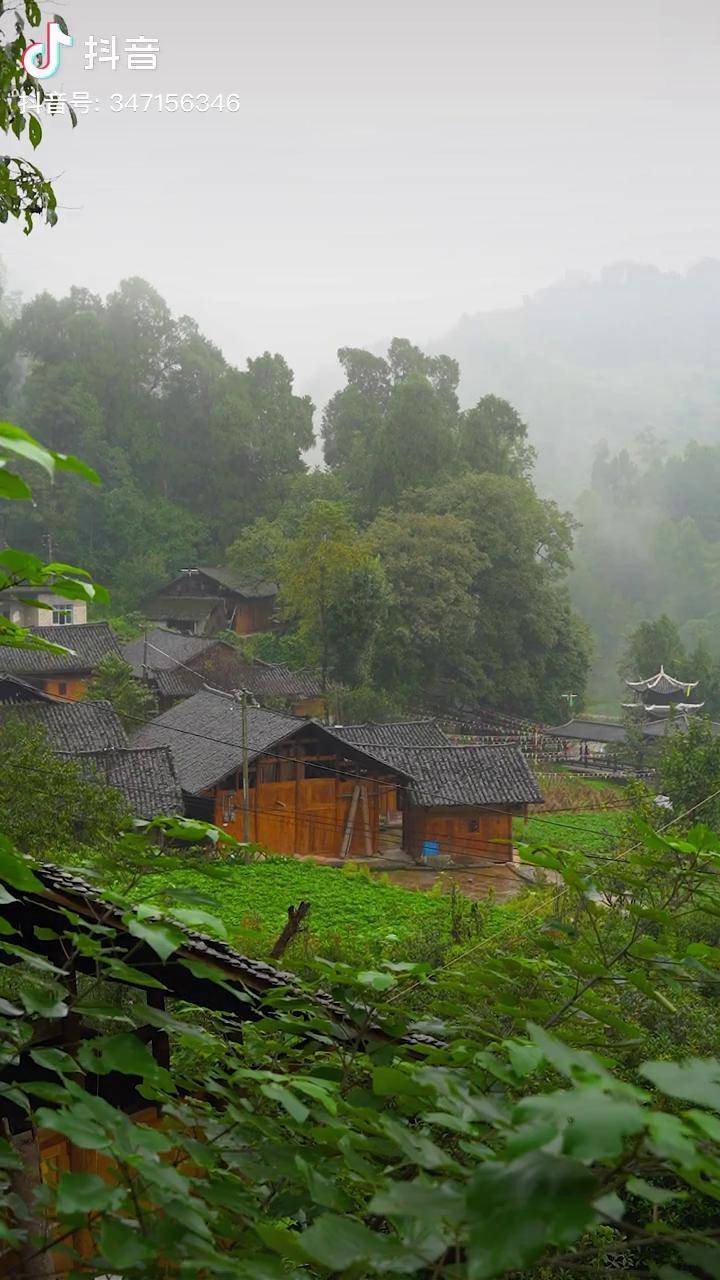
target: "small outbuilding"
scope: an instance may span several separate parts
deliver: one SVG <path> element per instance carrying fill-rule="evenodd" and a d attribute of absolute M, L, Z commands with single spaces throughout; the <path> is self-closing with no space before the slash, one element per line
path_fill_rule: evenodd
<path fill-rule="evenodd" d="M 543 798 L 535 778 L 525 758 L 517 748 L 503 746 L 446 746 L 385 748 L 382 755 L 396 767 L 411 776 L 410 785 L 398 793 L 402 813 L 403 849 L 416 861 L 442 856 L 451 858 L 454 863 L 471 864 L 481 860 L 511 861 L 513 854 L 513 817 L 527 817 L 528 806 L 542 804 Z"/>

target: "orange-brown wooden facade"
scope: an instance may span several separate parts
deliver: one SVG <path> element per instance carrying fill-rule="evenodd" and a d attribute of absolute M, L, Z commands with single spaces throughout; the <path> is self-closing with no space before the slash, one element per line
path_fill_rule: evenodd
<path fill-rule="evenodd" d="M 379 780 L 370 778 L 356 781 L 346 777 L 305 778 L 297 777 L 288 781 L 264 781 L 260 780 L 249 791 L 250 839 L 280 853 L 328 858 L 373 856 L 379 851 Z M 215 798 L 215 822 L 238 839 L 243 840 L 243 797 L 241 788 L 217 791 Z M 356 789 L 357 793 L 349 839 L 343 853 L 343 848 Z M 298 774 L 303 766 L 296 766 Z"/>
<path fill-rule="evenodd" d="M 330 858 L 375 856 L 379 850 L 380 820 L 383 793 L 398 781 L 382 767 L 354 762 L 352 754 L 337 753 L 311 732 L 278 747 L 277 751 L 251 762 L 249 795 L 250 839 L 280 853 Z M 207 794 L 212 800 L 215 823 L 239 839 L 244 838 L 242 776 L 239 770 Z"/>
<path fill-rule="evenodd" d="M 426 843 L 438 845 L 433 853 L 451 857 L 457 863 L 475 864 L 479 859 L 511 861 L 513 854 L 512 819 L 514 810 L 499 811 L 499 807 L 491 809 L 450 807 L 425 808 L 411 807 L 403 811 L 403 849 L 416 859 L 422 859 Z"/>
<path fill-rule="evenodd" d="M 47 694 L 71 701 L 81 700 L 88 687 L 88 678 L 75 676 L 59 676 L 37 681 L 38 686 Z"/>
<path fill-rule="evenodd" d="M 236 606 L 233 618 L 233 629 L 236 634 L 244 635 L 256 632 L 269 630 L 272 624 L 275 601 L 275 596 L 260 599 L 244 601 Z"/>
<path fill-rule="evenodd" d="M 99 1151 L 79 1148 L 60 1135 L 49 1130 L 39 1130 L 38 1140 L 42 1181 L 51 1186 L 56 1185 L 59 1175 L 64 1172 L 94 1174 L 113 1185 L 119 1180 L 114 1174 L 114 1164 Z M 90 1233 L 86 1228 L 76 1232 L 66 1243 L 84 1258 L 92 1257 L 96 1253 Z M 57 1249 L 51 1257 L 57 1278 L 63 1276 L 77 1267 L 66 1249 Z M 132 1116 L 133 1122 L 155 1127 L 159 1121 L 156 1108 L 149 1108 Z"/>

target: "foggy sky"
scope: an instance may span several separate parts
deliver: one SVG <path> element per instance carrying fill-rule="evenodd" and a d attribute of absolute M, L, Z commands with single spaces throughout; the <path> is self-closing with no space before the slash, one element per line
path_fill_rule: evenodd
<path fill-rule="evenodd" d="M 177 312 L 189 312 L 234 362 L 268 348 L 284 352 L 305 385 L 341 344 L 374 343 L 397 332 L 422 340 L 447 330 L 463 312 L 513 305 L 569 268 L 595 271 L 609 261 L 631 258 L 679 269 L 702 256 L 720 256 L 720 168 L 717 163 L 720 110 L 720 12 L 713 0 L 605 0 L 602 5 L 581 0 L 363 0 L 217 0 L 206 8 L 188 0 L 56 0 L 77 41 L 51 88 L 89 92 L 101 102 L 72 132 L 66 118 L 48 122 L 38 162 L 57 179 L 62 221 L 54 230 L 39 229 L 27 240 L 15 229 L 2 229 L 0 249 L 15 289 L 61 293 L 75 283 L 106 294 L 126 275 L 141 274 L 154 284 Z M 160 38 L 160 62 L 155 73 L 83 69 L 83 42 L 89 35 Z M 240 113 L 109 112 L 109 94 L 139 92 L 240 93 Z"/>

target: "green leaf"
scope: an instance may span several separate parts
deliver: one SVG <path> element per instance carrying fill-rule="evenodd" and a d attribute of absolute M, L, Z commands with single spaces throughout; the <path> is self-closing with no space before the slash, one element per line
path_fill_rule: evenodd
<path fill-rule="evenodd" d="M 303 1251 L 307 1258 L 333 1271 L 343 1271 L 356 1264 L 387 1258 L 388 1239 L 376 1235 L 356 1219 L 347 1216 L 341 1217 L 329 1213 L 321 1216 L 300 1238 Z"/>
<path fill-rule="evenodd" d="M 223 922 L 219 917 L 197 908 L 174 908 L 172 914 L 182 924 L 192 928 L 208 928 L 223 939 L 227 938 L 227 930 Z"/>
<path fill-rule="evenodd" d="M 686 1193 L 667 1190 L 656 1186 L 639 1177 L 631 1176 L 626 1181 L 626 1190 L 632 1195 L 656 1205 L 662 1205 L 675 1200 L 687 1198 Z"/>
<path fill-rule="evenodd" d="M 55 464 L 52 453 L 39 444 L 28 433 L 8 422 L 0 422 L 0 450 L 5 450 L 40 465 L 48 474 L 53 475 Z"/>
<path fill-rule="evenodd" d="M 61 1075 L 74 1075 L 78 1070 L 76 1061 L 68 1054 L 63 1051 L 52 1048 L 31 1050 L 30 1057 L 42 1068 L 56 1072 Z"/>
<path fill-rule="evenodd" d="M 534 1151 L 506 1164 L 489 1161 L 475 1172 L 468 1193 L 470 1228 L 468 1255 L 469 1280 L 488 1280 L 507 1271 L 523 1271 L 535 1262 L 549 1243 L 564 1247 L 572 1243 L 598 1219 L 592 1203 L 597 1194 L 598 1186 L 591 1172 L 579 1162 L 543 1151 Z"/>
<path fill-rule="evenodd" d="M 29 863 L 22 858 L 14 849 L 9 840 L 4 836 L 0 834 L 0 880 L 19 890 L 29 892 L 45 892 L 43 884 L 34 874 Z"/>
<path fill-rule="evenodd" d="M 261 1084 L 261 1092 L 268 1098 L 279 1103 L 298 1123 L 302 1124 L 310 1114 L 308 1109 L 288 1088 L 276 1083 Z"/>
<path fill-rule="evenodd" d="M 31 499 L 32 495 L 30 488 L 22 478 L 6 469 L 6 462 L 0 462 L 0 498 L 18 501 Z"/>
<path fill-rule="evenodd" d="M 369 1213 L 393 1217 L 410 1217 L 426 1223 L 458 1223 L 463 1219 L 465 1211 L 465 1195 L 460 1189 L 447 1182 L 431 1182 L 418 1179 L 413 1181 L 394 1182 L 374 1195 L 368 1206 Z"/>
<path fill-rule="evenodd" d="M 142 920 L 136 915 L 131 915 L 128 922 L 128 930 L 134 936 L 147 943 L 164 962 L 181 946 L 188 941 L 180 930 L 165 922 Z"/>
<path fill-rule="evenodd" d="M 590 1087 L 538 1095 L 521 1100 L 512 1116 L 518 1122 L 539 1121 L 541 1126 L 549 1123 L 555 1133 L 563 1134 L 563 1152 L 582 1160 L 597 1160 L 614 1159 L 622 1153 L 626 1138 L 640 1132 L 646 1125 L 646 1113 L 636 1101 L 609 1097 L 605 1091 Z"/>
<path fill-rule="evenodd" d="M 427 1097 L 428 1089 L 423 1087 L 414 1080 L 411 1074 L 399 1068 L 390 1066 L 379 1066 L 373 1072 L 373 1092 L 379 1096 L 396 1096 Z"/>
<path fill-rule="evenodd" d="M 76 457 L 72 455 L 66 455 L 52 451 L 52 458 L 58 470 L 70 472 L 77 474 L 83 478 L 96 485 L 100 484 L 100 478 L 96 471 Z"/>
<path fill-rule="evenodd" d="M 693 1058 L 680 1063 L 660 1061 L 646 1062 L 640 1068 L 641 1073 L 653 1083 L 660 1091 L 669 1096 L 691 1101 L 705 1107 L 720 1111 L 720 1060 Z"/>
<path fill-rule="evenodd" d="M 135 1225 L 117 1218 L 104 1218 L 100 1234 L 100 1249 L 106 1264 L 112 1269 L 123 1270 L 139 1266 L 150 1261 L 153 1254 L 152 1246 L 144 1241 Z"/>
<path fill-rule="evenodd" d="M 57 997 L 56 993 L 38 988 L 25 988 L 20 993 L 20 998 L 27 1012 L 47 1019 L 57 1019 L 65 1017 L 69 1013 L 68 1005 Z"/>
<path fill-rule="evenodd" d="M 681 1243 L 677 1247 L 682 1259 L 690 1265 L 704 1272 L 714 1280 L 720 1280 L 720 1245 Z"/>
<path fill-rule="evenodd" d="M 76 1146 L 88 1150 L 106 1150 L 109 1144 L 109 1138 L 101 1126 L 88 1117 L 84 1109 L 77 1107 L 71 1110 L 60 1111 L 41 1108 L 36 1113 L 37 1125 L 47 1128 L 65 1137 Z"/>
<path fill-rule="evenodd" d="M 30 112 L 29 117 L 29 138 L 32 146 L 35 150 L 42 140 L 43 131 L 40 122 L 34 114 Z"/>
<path fill-rule="evenodd" d="M 114 957 L 103 956 L 103 966 L 109 975 L 119 981 L 127 984 L 163 990 L 167 990 L 166 986 L 159 980 Z"/>
<path fill-rule="evenodd" d="M 114 1207 L 123 1193 L 104 1182 L 99 1176 L 89 1173 L 78 1173 L 62 1172 L 59 1178 L 56 1203 L 57 1210 L 62 1215 L 87 1214 L 92 1212 L 105 1211 Z"/>
<path fill-rule="evenodd" d="M 263 1243 L 270 1249 L 282 1257 L 297 1262 L 306 1263 L 307 1258 L 300 1244 L 301 1237 L 298 1233 L 272 1223 L 255 1222 L 252 1227 Z"/>
<path fill-rule="evenodd" d="M 308 1191 L 313 1202 L 325 1208 L 341 1212 L 346 1211 L 352 1207 L 352 1203 L 349 1198 L 336 1182 L 326 1177 L 300 1156 L 295 1156 L 295 1164 Z"/>
<path fill-rule="evenodd" d="M 82 1046 L 78 1054 L 78 1059 L 88 1071 L 106 1074 L 116 1071 L 128 1075 L 136 1076 L 153 1083 L 161 1083 L 167 1088 L 174 1090 L 174 1085 L 170 1073 L 160 1066 L 156 1061 L 147 1045 L 130 1033 L 118 1033 L 112 1037 L 96 1040 Z"/>
<path fill-rule="evenodd" d="M 374 971 L 365 971 L 358 973 L 357 978 L 358 983 L 380 993 L 390 990 L 396 986 L 396 980 L 388 972 Z"/>
<path fill-rule="evenodd" d="M 535 1024 L 529 1023 L 528 1028 L 532 1041 L 542 1052 L 544 1058 L 561 1074 L 571 1080 L 611 1080 L 610 1074 L 597 1058 L 589 1052 L 566 1045 Z"/>
<path fill-rule="evenodd" d="M 453 1158 L 420 1132 L 387 1116 L 382 1117 L 381 1124 L 384 1131 L 393 1142 L 409 1163 L 414 1164 L 424 1169 L 431 1170 L 448 1166 L 454 1163 Z"/>

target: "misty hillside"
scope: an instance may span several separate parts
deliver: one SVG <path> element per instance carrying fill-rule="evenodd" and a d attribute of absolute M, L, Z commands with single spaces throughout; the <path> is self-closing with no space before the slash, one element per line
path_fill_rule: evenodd
<path fill-rule="evenodd" d="M 462 368 L 462 400 L 469 404 L 488 391 L 510 399 L 529 424 L 531 437 L 539 452 L 537 478 L 541 488 L 566 501 L 572 501 L 587 481 L 596 446 L 605 439 L 614 450 L 650 428 L 674 449 L 691 440 L 716 441 L 720 422 L 720 261 L 704 260 L 681 275 L 634 263 L 621 263 L 605 268 L 598 279 L 576 273 L 526 299 L 520 308 L 464 316 L 455 328 L 433 346 L 457 358 Z"/>

